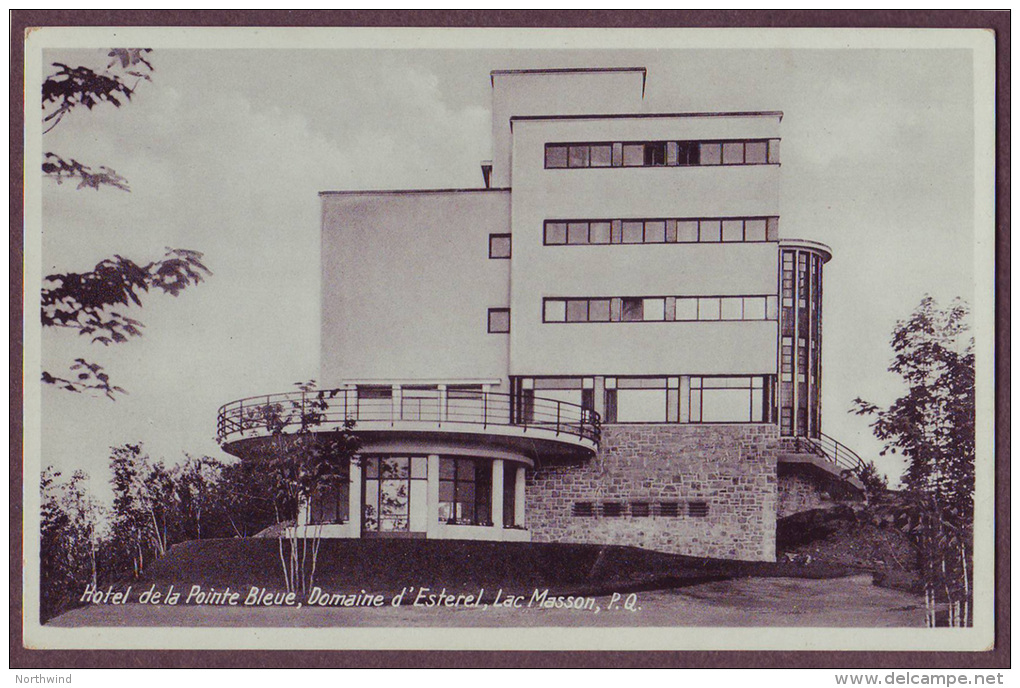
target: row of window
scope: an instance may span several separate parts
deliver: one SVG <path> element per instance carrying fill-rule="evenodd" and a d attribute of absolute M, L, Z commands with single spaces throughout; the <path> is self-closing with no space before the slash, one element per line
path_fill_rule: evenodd
<path fill-rule="evenodd" d="M 422 529 L 423 524 L 413 523 L 414 504 L 427 500 L 427 456 L 371 456 L 362 458 L 363 474 L 363 531 L 368 532 L 397 532 Z M 439 457 L 439 476 L 438 520 L 446 524 L 492 526 L 492 460 L 463 457 Z M 309 519 L 312 524 L 345 523 L 349 517 L 349 477 L 344 475 L 317 490 L 310 502 Z M 503 508 L 503 527 L 518 527 L 516 520 L 516 488 L 518 465 L 506 463 L 504 467 Z"/>
<path fill-rule="evenodd" d="M 544 223 L 544 244 L 548 246 L 561 245 L 602 245 L 625 244 L 770 242 L 778 240 L 778 217 L 752 217 L 746 218 L 588 220 L 549 220 Z M 511 259 L 511 234 L 489 234 L 489 259 Z"/>
<path fill-rule="evenodd" d="M 607 423 L 755 423 L 772 421 L 774 376 L 679 376 L 653 377 L 601 377 L 601 389 L 597 392 L 604 395 L 603 421 Z M 521 400 L 519 421 L 531 422 L 529 400 L 536 398 L 551 399 L 595 410 L 595 378 L 558 378 L 519 378 Z"/>
<path fill-rule="evenodd" d="M 688 502 L 672 501 L 661 501 L 657 502 L 643 501 L 633 501 L 573 502 L 571 512 L 574 517 L 624 517 L 628 516 L 637 518 L 657 516 L 664 517 L 681 517 L 685 515 L 697 518 L 708 517 L 709 505 L 706 501 L 697 500 Z"/>
<path fill-rule="evenodd" d="M 779 163 L 779 139 L 757 139 L 751 140 L 600 142 L 548 143 L 545 147 L 545 168 L 550 169 L 581 168 L 705 166 L 734 165 L 759 165 Z"/>
<path fill-rule="evenodd" d="M 670 243 L 766 242 L 778 240 L 778 217 L 751 217 L 745 218 L 630 219 L 618 220 L 548 220 L 544 226 L 544 245 L 656 244 Z M 492 256 L 490 238 L 490 258 Z"/>
<path fill-rule="evenodd" d="M 543 303 L 543 322 L 549 323 L 626 322 L 685 321 L 731 321 L 776 320 L 778 310 L 777 297 L 769 295 L 755 296 L 706 296 L 626 297 L 546 298 Z"/>

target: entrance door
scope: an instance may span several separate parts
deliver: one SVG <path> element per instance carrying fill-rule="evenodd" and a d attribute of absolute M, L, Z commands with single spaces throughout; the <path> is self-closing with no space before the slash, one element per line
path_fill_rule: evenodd
<path fill-rule="evenodd" d="M 362 534 L 366 537 L 424 537 L 427 523 L 427 456 L 376 456 L 363 458 L 363 499 Z"/>

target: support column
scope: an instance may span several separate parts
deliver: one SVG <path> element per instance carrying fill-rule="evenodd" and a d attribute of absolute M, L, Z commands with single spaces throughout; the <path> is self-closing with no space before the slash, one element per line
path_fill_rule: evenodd
<path fill-rule="evenodd" d="M 360 457 L 355 457 L 350 460 L 349 477 L 350 482 L 349 487 L 348 522 L 348 536 L 354 538 L 360 538 L 362 525 L 362 469 Z"/>
<path fill-rule="evenodd" d="M 526 489 L 526 468 L 522 463 L 516 472 L 515 511 L 515 523 L 518 527 L 527 528 L 525 501 Z"/>
<path fill-rule="evenodd" d="M 426 539 L 434 539 L 439 537 L 440 524 L 438 519 L 439 509 L 440 457 L 435 454 L 428 455 L 427 472 L 427 512 Z"/>
<path fill-rule="evenodd" d="M 401 385 L 392 385 L 391 410 L 391 422 L 401 419 L 401 410 L 402 404 L 401 389 Z"/>
<path fill-rule="evenodd" d="M 504 461 L 501 459 L 494 459 L 492 463 L 492 471 L 491 512 L 493 525 L 497 532 L 497 539 L 502 539 L 503 521 Z"/>

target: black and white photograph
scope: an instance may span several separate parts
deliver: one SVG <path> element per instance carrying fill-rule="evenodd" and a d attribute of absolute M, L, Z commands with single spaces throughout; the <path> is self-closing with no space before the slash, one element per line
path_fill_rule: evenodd
<path fill-rule="evenodd" d="M 994 644 L 995 35 L 981 30 L 776 29 L 132 28 L 44 27 L 29 33 L 25 50 L 24 641 L 33 649 L 543 650 L 856 650 L 983 651 Z"/>

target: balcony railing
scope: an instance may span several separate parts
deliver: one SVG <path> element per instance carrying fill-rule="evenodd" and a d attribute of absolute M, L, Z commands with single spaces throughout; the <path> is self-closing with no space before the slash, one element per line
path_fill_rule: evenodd
<path fill-rule="evenodd" d="M 338 390 L 323 390 L 263 395 L 230 402 L 219 409 L 217 420 L 217 438 L 221 443 L 280 432 L 330 430 L 350 421 L 366 424 L 368 429 L 376 429 L 383 423 L 396 428 L 398 423 L 426 423 L 440 429 L 461 424 L 520 427 L 525 434 L 529 428 L 538 428 L 599 443 L 601 435 L 599 414 L 576 404 L 543 398 L 518 399 L 508 394 L 478 391 L 404 388 L 399 398 L 361 393 L 354 389 Z"/>
<path fill-rule="evenodd" d="M 798 437 L 792 439 L 798 451 L 816 455 L 832 463 L 842 471 L 849 472 L 856 476 L 865 464 L 859 455 L 851 449 L 837 440 L 821 432 L 819 438 Z"/>

